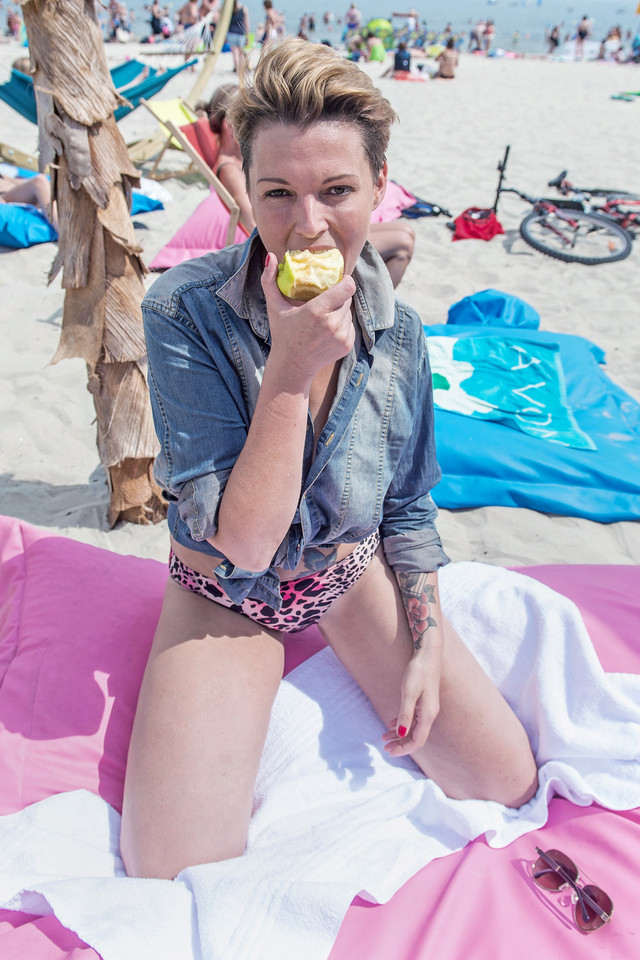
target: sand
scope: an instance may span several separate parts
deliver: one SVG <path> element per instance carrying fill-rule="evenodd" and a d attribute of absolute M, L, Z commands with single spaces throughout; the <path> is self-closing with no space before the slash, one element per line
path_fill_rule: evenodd
<path fill-rule="evenodd" d="M 389 150 L 390 175 L 420 196 L 458 213 L 469 206 L 491 206 L 497 181 L 496 164 L 510 143 L 509 181 L 526 192 L 544 194 L 546 182 L 566 167 L 576 182 L 610 185 L 640 192 L 640 102 L 611 101 L 610 94 L 639 87 L 638 67 L 590 62 L 559 63 L 538 59 L 483 59 L 463 55 L 456 80 L 406 83 L 381 78 L 382 64 L 365 64 L 400 116 Z M 110 530 L 106 522 L 108 491 L 96 449 L 94 414 L 82 360 L 50 364 L 59 336 L 64 293 L 58 280 L 49 288 L 45 280 L 56 249 L 49 243 L 24 250 L 0 253 L 0 455 L 1 459 L 0 512 L 71 537 L 119 552 L 165 560 L 168 547 L 167 523 L 147 527 L 123 523 Z M 563 264 L 536 253 L 521 240 L 517 228 L 526 208 L 517 198 L 507 198 L 498 211 L 506 234 L 487 243 L 472 241 L 453 243 L 443 217 L 414 220 L 417 237 L 415 256 L 398 291 L 430 323 L 445 323 L 449 305 L 467 295 L 491 286 L 524 298 L 540 312 L 542 329 L 584 335 L 606 350 L 608 376 L 640 401 L 639 251 L 621 263 L 597 267 Z M 640 563 L 640 523 L 603 524 L 520 509 L 491 507 L 440 513 L 439 529 L 452 560 L 478 560 L 503 565 L 550 563 Z M 148 263 L 207 194 L 205 184 L 172 179 L 163 183 L 174 199 L 163 211 L 136 216 L 136 233 Z M 0 101 L 1 140 L 25 151 L 36 151 L 36 129 Z M 141 108 L 120 123 L 121 134 L 128 143 L 154 132 L 155 121 Z M 185 72 L 171 82 L 161 96 L 187 95 L 196 76 Z M 0 44 L 1 81 L 20 49 L 11 41 Z M 232 78 L 230 55 L 223 55 L 208 91 Z M 134 45 L 106 47 L 110 65 L 145 49 Z"/>

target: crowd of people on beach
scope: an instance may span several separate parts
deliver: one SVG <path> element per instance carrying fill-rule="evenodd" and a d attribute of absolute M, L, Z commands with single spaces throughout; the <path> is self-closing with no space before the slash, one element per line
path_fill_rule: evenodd
<path fill-rule="evenodd" d="M 597 56 L 597 60 L 605 60 L 613 62 L 640 62 L 640 29 L 634 34 L 630 28 L 625 32 L 620 24 L 609 26 L 599 43 Z M 545 36 L 547 47 L 547 52 L 549 56 L 557 55 L 561 43 L 567 44 L 574 40 L 574 59 L 578 60 L 586 57 L 586 43 L 595 41 L 593 21 L 585 14 L 577 25 L 574 31 L 566 30 L 564 23 L 560 22 L 547 30 Z"/>
<path fill-rule="evenodd" d="M 239 0 L 235 6 L 229 31 L 231 39 L 227 41 L 234 52 L 234 65 L 236 69 L 241 55 L 235 52 L 246 46 L 246 37 L 265 46 L 293 33 L 299 38 L 345 48 L 350 60 L 384 60 L 387 52 L 396 52 L 402 42 L 409 49 L 436 58 L 445 48 L 458 54 L 462 52 L 492 56 L 504 54 L 504 50 L 496 46 L 496 22 L 490 18 L 479 18 L 467 29 L 455 30 L 450 22 L 441 28 L 434 28 L 414 9 L 389 15 L 391 19 L 366 17 L 353 0 L 341 16 L 327 9 L 321 15 L 305 11 L 299 18 L 295 27 L 287 23 L 285 11 L 276 10 L 272 0 L 263 3 L 264 17 L 251 34 L 248 7 Z M 222 0 L 188 0 L 174 8 L 173 3 L 156 0 L 144 5 L 148 18 L 141 23 L 133 8 L 124 0 L 108 0 L 108 3 L 96 2 L 96 12 L 106 41 L 127 41 L 158 42 L 179 34 L 208 17 L 214 32 L 223 5 Z M 562 47 L 573 42 L 573 58 L 577 60 L 588 58 L 623 63 L 640 63 L 640 30 L 625 29 L 619 24 L 610 26 L 603 34 L 596 35 L 594 20 L 586 14 L 572 27 L 561 21 L 546 28 L 543 39 L 547 55 L 552 57 L 560 55 Z M 18 3 L 5 4 L 0 0 L 0 9 L 5 9 L 5 35 L 20 39 L 24 32 L 21 10 Z M 512 54 L 518 52 L 522 35 L 529 42 L 532 36 L 514 29 L 509 46 Z"/>

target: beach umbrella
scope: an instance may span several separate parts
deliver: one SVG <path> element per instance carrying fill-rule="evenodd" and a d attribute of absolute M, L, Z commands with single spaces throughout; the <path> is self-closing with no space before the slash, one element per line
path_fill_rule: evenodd
<path fill-rule="evenodd" d="M 375 36 L 383 40 L 385 47 L 393 46 L 394 34 L 393 26 L 389 20 L 382 18 L 374 18 L 367 23 L 364 29 L 364 35 Z"/>
<path fill-rule="evenodd" d="M 102 36 L 93 4 L 82 0 L 21 0 L 34 74 L 39 133 L 40 169 L 51 168 L 52 199 L 58 204 L 59 243 L 49 280 L 62 271 L 62 285 L 65 290 L 61 336 L 53 362 L 72 357 L 84 358 L 96 412 L 98 453 L 107 473 L 110 495 L 108 521 L 112 526 L 119 518 L 141 523 L 155 522 L 164 516 L 164 507 L 151 473 L 157 449 L 146 380 L 146 355 L 141 312 L 144 267 L 130 217 L 131 190 L 139 184 L 139 174 L 130 160 L 113 115 L 115 107 L 127 101 L 116 92 L 107 66 Z"/>

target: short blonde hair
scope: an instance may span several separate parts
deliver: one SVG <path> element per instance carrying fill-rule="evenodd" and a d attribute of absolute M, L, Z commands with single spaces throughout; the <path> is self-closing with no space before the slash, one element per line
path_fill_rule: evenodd
<path fill-rule="evenodd" d="M 375 179 L 384 165 L 392 124 L 396 118 L 394 110 L 368 76 L 354 63 L 340 56 L 326 45 L 309 43 L 298 38 L 289 38 L 263 56 L 256 67 L 252 84 L 244 78 L 237 96 L 228 108 L 227 119 L 233 128 L 241 149 L 243 169 L 247 178 L 253 159 L 253 145 L 259 128 L 279 123 L 290 124 L 304 128 L 319 122 L 337 120 L 352 123 L 358 128 Z"/>

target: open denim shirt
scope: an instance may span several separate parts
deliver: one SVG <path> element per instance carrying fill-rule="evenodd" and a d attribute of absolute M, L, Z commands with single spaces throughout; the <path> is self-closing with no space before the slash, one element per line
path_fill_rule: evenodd
<path fill-rule="evenodd" d="M 260 280 L 263 247 L 256 232 L 248 241 L 179 265 L 155 281 L 142 303 L 149 363 L 149 379 L 154 421 L 161 448 L 155 464 L 155 475 L 167 498 L 169 530 L 177 542 L 217 558 L 211 568 L 233 603 L 251 597 L 279 610 L 282 602 L 277 567 L 294 570 L 304 552 L 320 546 L 360 541 L 379 526 L 386 558 L 395 571 L 430 572 L 448 562 L 435 527 L 436 507 L 429 492 L 441 477 L 435 455 L 432 390 L 426 340 L 418 315 L 395 298 L 388 272 L 375 250 L 367 243 L 355 268 L 356 344 L 342 362 L 336 397 L 314 454 L 314 425 L 308 416 L 300 500 L 290 528 L 267 570 L 249 572 L 231 564 L 206 541 L 216 534 L 218 510 L 227 480 L 244 444 L 257 400 L 271 341 L 266 306 Z"/>

